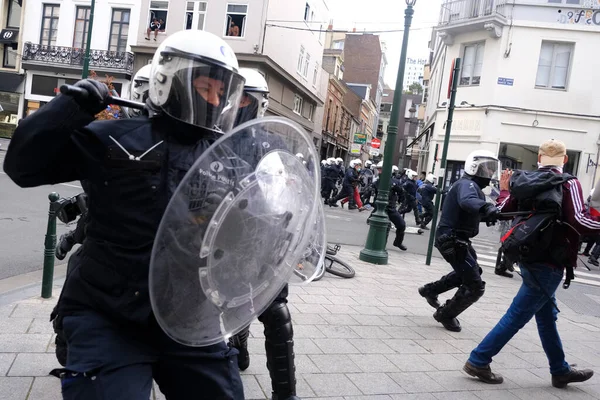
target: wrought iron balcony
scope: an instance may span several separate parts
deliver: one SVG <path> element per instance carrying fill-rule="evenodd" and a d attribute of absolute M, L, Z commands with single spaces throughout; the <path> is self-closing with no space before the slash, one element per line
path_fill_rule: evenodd
<path fill-rule="evenodd" d="M 501 37 L 502 33 L 502 27 L 507 24 L 507 13 L 508 11 L 507 0 L 444 0 L 441 7 L 439 23 L 437 29 L 441 34 L 445 41 L 451 44 L 453 35 L 464 32 L 482 29 L 489 30 L 492 37 Z"/>
<path fill-rule="evenodd" d="M 83 67 L 85 53 L 84 49 L 68 47 L 42 45 L 26 42 L 24 46 L 22 59 L 24 63 L 49 64 L 56 66 Z M 133 72 L 134 55 L 129 52 L 120 52 L 105 50 L 96 50 L 92 49 L 90 52 L 90 70 L 98 70 L 102 71 L 106 70 L 132 74 Z"/>

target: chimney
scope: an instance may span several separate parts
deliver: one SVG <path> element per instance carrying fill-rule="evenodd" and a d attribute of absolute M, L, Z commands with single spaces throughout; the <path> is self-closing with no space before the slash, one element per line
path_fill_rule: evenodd
<path fill-rule="evenodd" d="M 333 19 L 330 19 L 329 24 L 327 29 L 328 31 L 332 31 L 333 29 Z"/>

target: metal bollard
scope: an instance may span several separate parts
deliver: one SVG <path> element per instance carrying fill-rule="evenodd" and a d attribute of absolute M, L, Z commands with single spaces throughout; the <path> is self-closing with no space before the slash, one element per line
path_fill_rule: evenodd
<path fill-rule="evenodd" d="M 57 202 L 60 198 L 59 193 L 53 192 L 49 194 L 48 198 L 50 202 L 46 235 L 45 234 L 44 253 L 43 276 L 41 295 L 43 298 L 47 299 L 52 297 L 55 252 L 56 242 L 56 212 L 58 204 Z"/>

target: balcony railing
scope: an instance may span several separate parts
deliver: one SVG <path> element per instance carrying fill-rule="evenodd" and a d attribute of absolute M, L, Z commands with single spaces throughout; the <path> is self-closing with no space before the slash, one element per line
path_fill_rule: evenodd
<path fill-rule="evenodd" d="M 61 65 L 82 67 L 84 62 L 85 50 L 78 48 L 42 45 L 26 42 L 24 45 L 22 61 L 26 62 L 29 61 L 38 63 L 57 64 Z M 120 52 L 105 50 L 92 50 L 90 52 L 90 69 L 102 69 L 117 70 L 129 73 L 133 73 L 134 54 L 127 52 Z"/>
<path fill-rule="evenodd" d="M 482 17 L 498 16 L 505 17 L 506 0 L 447 0 L 442 3 L 439 25 L 445 25 L 463 22 Z"/>

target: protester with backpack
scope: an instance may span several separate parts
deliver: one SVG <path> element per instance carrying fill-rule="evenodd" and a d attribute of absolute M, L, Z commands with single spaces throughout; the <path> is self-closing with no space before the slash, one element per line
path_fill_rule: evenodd
<path fill-rule="evenodd" d="M 517 171 L 512 174 L 506 170 L 502 175 L 500 183 L 501 194 L 496 202 L 501 213 L 522 212 L 527 215 L 516 218 L 511 228 L 501 241 L 506 259 L 518 261 L 522 272 L 523 284 L 506 313 L 492 330 L 472 352 L 463 369 L 467 373 L 489 384 L 498 384 L 503 382 L 502 376 L 491 371 L 490 365 L 492 360 L 519 330 L 535 316 L 541 342 L 548 359 L 553 387 L 564 388 L 569 383 L 586 381 L 594 375 L 592 370 L 576 370 L 567 363 L 556 324 L 558 309 L 556 304 L 555 293 L 562 280 L 566 269 L 565 289 L 573 277 L 573 269 L 576 265 L 579 235 L 600 231 L 600 217 L 592 216 L 585 209 L 581 186 L 576 178 L 562 171 L 568 159 L 565 144 L 557 140 L 548 140 L 540 146 L 538 154 L 539 169 L 533 172 Z"/>
<path fill-rule="evenodd" d="M 451 273 L 418 289 L 419 293 L 436 311 L 432 317 L 450 331 L 461 332 L 461 327 L 457 317 L 481 297 L 485 290 L 485 283 L 481 278 L 482 270 L 477 263 L 477 255 L 469 240 L 478 235 L 480 222 L 491 224 L 496 222 L 498 211 L 494 205 L 486 202 L 482 189 L 489 185 L 491 180 L 500 170 L 499 160 L 493 153 L 483 150 L 477 150 L 469 154 L 465 162 L 465 173 L 449 190 L 443 205 L 442 214 L 435 238 L 435 246 L 453 269 Z M 459 288 L 454 296 L 443 305 L 438 302 L 438 295 L 455 288 Z"/>

